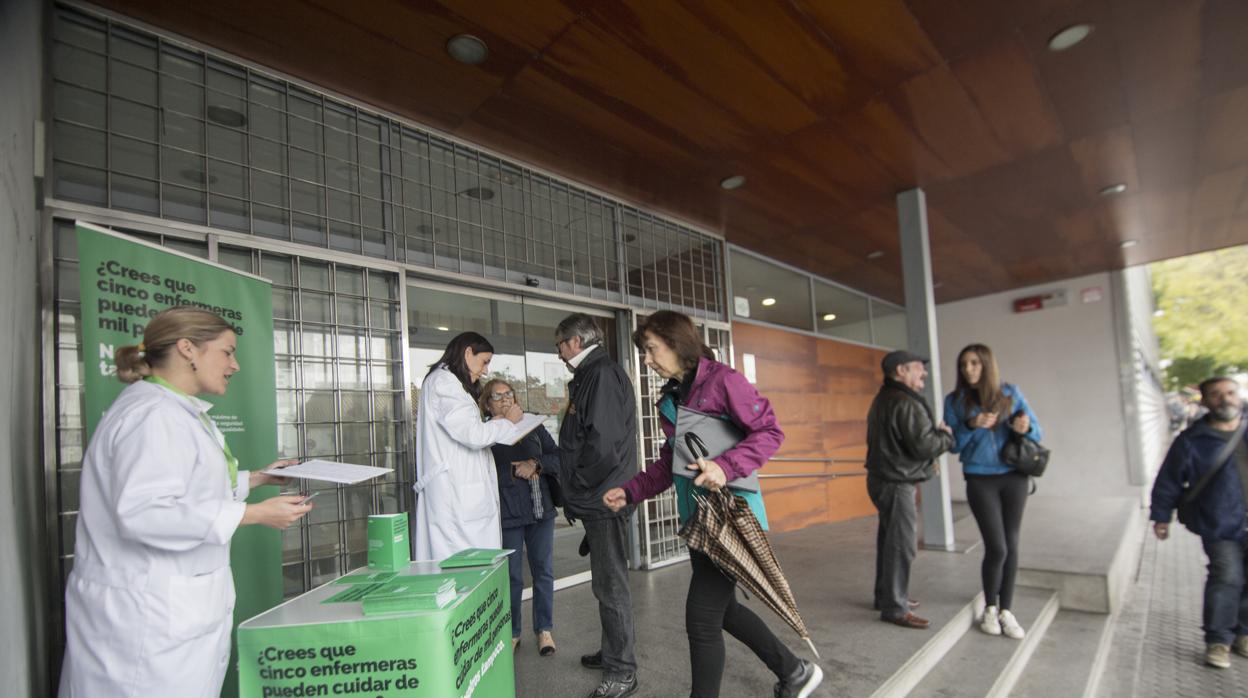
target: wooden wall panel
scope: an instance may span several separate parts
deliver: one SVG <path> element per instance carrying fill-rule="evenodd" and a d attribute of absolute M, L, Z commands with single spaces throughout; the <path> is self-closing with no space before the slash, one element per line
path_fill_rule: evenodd
<path fill-rule="evenodd" d="M 741 355 L 748 352 L 756 357 L 757 389 L 770 400 L 787 437 L 778 458 L 835 458 L 851 462 L 771 462 L 765 472 L 772 474 L 849 474 L 838 478 L 817 477 L 764 479 L 763 489 L 772 531 L 783 531 L 875 514 L 875 510 L 867 496 L 862 461 L 865 456 L 866 414 L 880 383 L 880 350 L 744 323 L 733 324 L 733 342 L 738 366 L 742 365 Z"/>

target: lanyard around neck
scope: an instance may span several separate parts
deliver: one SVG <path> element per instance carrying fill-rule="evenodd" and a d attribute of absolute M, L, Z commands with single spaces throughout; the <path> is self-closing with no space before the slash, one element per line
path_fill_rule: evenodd
<path fill-rule="evenodd" d="M 232 489 L 237 489 L 238 460 L 232 453 L 223 433 L 220 442 L 226 461 Z M 159 376 L 152 375 L 144 378 L 147 382 L 162 386 L 180 396 L 190 398 L 186 393 Z M 216 432 L 210 419 L 204 412 L 200 411 L 196 414 L 207 431 L 215 438 Z"/>

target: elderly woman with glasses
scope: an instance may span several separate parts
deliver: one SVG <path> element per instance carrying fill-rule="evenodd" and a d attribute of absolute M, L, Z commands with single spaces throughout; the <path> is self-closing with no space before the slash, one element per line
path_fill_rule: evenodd
<path fill-rule="evenodd" d="M 539 426 L 514 445 L 496 444 L 491 447 L 496 465 L 502 521 L 502 546 L 517 551 L 508 558 L 510 575 L 512 638 L 513 651 L 520 643 L 522 625 L 521 598 L 524 585 L 521 558 L 526 549 L 533 583 L 533 629 L 536 635 L 539 655 L 552 656 L 556 649 L 552 634 L 554 581 L 553 566 L 553 543 L 556 506 L 562 505 L 559 486 L 559 450 L 546 428 Z M 504 380 L 492 379 L 483 387 L 479 401 L 484 418 L 505 416 L 516 403 L 514 388 Z"/>

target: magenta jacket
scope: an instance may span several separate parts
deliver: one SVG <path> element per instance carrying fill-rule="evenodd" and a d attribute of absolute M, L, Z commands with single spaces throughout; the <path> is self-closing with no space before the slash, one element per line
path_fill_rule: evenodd
<path fill-rule="evenodd" d="M 724 470 L 728 480 L 745 476 L 763 466 L 781 446 L 784 436 L 770 403 L 741 375 L 725 364 L 701 357 L 685 406 L 703 413 L 728 416 L 747 436 L 733 448 L 713 459 Z M 640 502 L 661 493 L 673 484 L 671 439 L 676 426 L 664 415 L 659 421 L 668 441 L 663 445 L 658 458 L 623 486 L 632 502 Z"/>

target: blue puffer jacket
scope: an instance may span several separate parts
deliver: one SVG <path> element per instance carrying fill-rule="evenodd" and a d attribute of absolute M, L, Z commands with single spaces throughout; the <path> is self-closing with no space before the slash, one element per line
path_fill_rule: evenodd
<path fill-rule="evenodd" d="M 1189 483 L 1194 486 L 1203 474 L 1218 464 L 1212 462 L 1227 442 L 1216 432 L 1205 416 L 1175 438 L 1158 473 L 1152 490 L 1150 518 L 1155 522 L 1169 523 L 1182 495 L 1183 483 Z M 1197 499 L 1196 516 L 1188 525 L 1189 530 L 1205 539 L 1222 540 L 1240 540 L 1244 539 L 1245 504 L 1239 471 L 1235 463 L 1229 463 L 1203 488 Z"/>
<path fill-rule="evenodd" d="M 954 432 L 955 442 L 952 452 L 959 454 L 963 467 L 964 475 L 999 475 L 1014 471 L 1013 467 L 1001 461 L 999 452 L 1009 437 L 1008 417 L 1021 409 L 1028 415 L 1031 427 L 1025 436 L 1039 443 L 1043 433 L 1038 420 L 1022 393 L 1015 385 L 1004 383 L 1001 387 L 1003 395 L 1011 399 L 1011 407 L 992 429 L 971 428 L 966 423 L 982 411 L 977 405 L 967 403 L 958 391 L 952 392 L 946 397 L 944 407 L 944 420 Z"/>
<path fill-rule="evenodd" d="M 542 521 L 557 515 L 551 493 L 551 483 L 558 489 L 560 469 L 559 450 L 552 437 L 544 426 L 539 426 L 527 435 L 516 445 L 495 444 L 491 447 L 495 460 L 498 478 L 502 529 L 530 525 L 538 521 L 533 512 L 532 494 L 529 482 L 513 476 L 511 463 L 533 459 L 538 461 L 541 469 L 540 486 L 543 509 Z"/>

